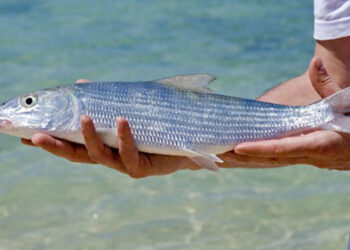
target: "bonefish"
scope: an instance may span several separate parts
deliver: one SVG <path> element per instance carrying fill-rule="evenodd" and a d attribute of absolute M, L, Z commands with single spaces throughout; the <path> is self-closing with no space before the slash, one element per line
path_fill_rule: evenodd
<path fill-rule="evenodd" d="M 345 114 L 350 111 L 350 88 L 345 89 L 333 95 L 308 106 L 287 106 L 228 96 L 214 93 L 208 88 L 208 84 L 215 79 L 212 75 L 201 74 L 195 75 L 182 75 L 150 81 L 124 82 L 95 82 L 83 84 L 70 84 L 31 92 L 9 100 L 0 106 L 0 132 L 28 139 L 38 132 L 44 132 L 55 137 L 82 144 L 84 141 L 81 133 L 80 120 L 80 115 L 87 115 L 91 117 L 99 134 L 106 145 L 117 148 L 116 125 L 115 121 L 117 117 L 125 117 L 129 122 L 137 148 L 142 152 L 171 155 L 187 156 L 202 167 L 213 170 L 217 169 L 216 162 L 223 162 L 217 155 L 232 150 L 237 143 L 248 141 L 254 141 L 279 137 L 294 133 L 298 133 L 312 129 L 327 129 L 345 132 L 350 132 L 350 119 Z"/>

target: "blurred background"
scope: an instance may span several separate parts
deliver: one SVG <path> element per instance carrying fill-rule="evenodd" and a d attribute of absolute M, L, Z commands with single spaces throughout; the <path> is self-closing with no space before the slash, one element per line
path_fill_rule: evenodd
<path fill-rule="evenodd" d="M 309 166 L 296 166 L 270 170 L 225 169 L 216 174 L 206 171 L 181 171 L 172 175 L 135 180 L 102 166 L 75 164 L 49 155 L 41 150 L 22 145 L 17 138 L 0 135 L 0 249 L 183 249 L 345 249 L 350 228 L 350 188 L 349 173 L 316 169 Z M 86 78 L 96 81 L 117 81 L 150 80 L 167 76 L 190 73 L 211 73 L 219 79 L 210 85 L 217 92 L 254 99 L 266 90 L 305 71 L 313 53 L 313 1 L 241 0 L 179 0 L 175 1 L 149 0 L 58 0 L 54 1 L 34 0 L 0 0 L 0 99 L 4 101 L 30 90 L 74 82 L 77 78 Z"/>

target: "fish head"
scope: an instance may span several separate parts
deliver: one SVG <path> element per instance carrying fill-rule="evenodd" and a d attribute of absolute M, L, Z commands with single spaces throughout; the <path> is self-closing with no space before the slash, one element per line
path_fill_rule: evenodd
<path fill-rule="evenodd" d="M 72 101 L 71 95 L 66 91 L 60 88 L 53 89 L 46 89 L 28 93 L 11 99 L 3 103 L 0 107 L 0 133 L 4 133 L 28 139 L 36 132 L 45 132 L 49 133 L 58 129 L 63 129 L 70 123 L 73 116 L 73 113 L 71 105 Z"/>

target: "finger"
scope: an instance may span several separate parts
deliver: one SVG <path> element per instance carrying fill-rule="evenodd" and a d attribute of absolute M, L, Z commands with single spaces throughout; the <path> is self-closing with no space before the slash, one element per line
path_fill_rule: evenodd
<path fill-rule="evenodd" d="M 335 93 L 340 90 L 341 90 L 339 86 L 334 82 L 328 74 L 325 68 L 321 59 L 317 57 L 314 57 L 311 61 L 310 63 L 308 73 L 309 71 L 309 77 L 314 88 L 319 95 L 323 98 L 324 98 Z"/>
<path fill-rule="evenodd" d="M 114 153 L 111 148 L 104 145 L 95 128 L 92 119 L 85 115 L 81 117 L 81 122 L 82 132 L 84 139 L 86 148 L 90 157 L 92 160 L 107 166 L 118 170 L 122 172 L 126 172 L 120 161 Z"/>
<path fill-rule="evenodd" d="M 91 81 L 87 79 L 78 79 L 75 83 L 79 84 L 84 83 L 90 83 Z"/>
<path fill-rule="evenodd" d="M 290 165 L 301 164 L 305 164 L 314 166 L 319 168 L 332 170 L 336 169 L 337 170 L 350 170 L 349 164 L 344 164 L 342 161 L 339 165 L 333 158 L 330 161 L 328 156 L 325 160 L 325 158 L 321 156 L 319 157 L 307 157 L 285 158 L 270 158 L 256 157 L 240 155 L 235 154 L 233 151 L 231 151 L 219 156 L 224 160 L 224 163 L 220 164 L 220 167 L 227 168 L 237 167 L 252 168 L 273 168 L 286 166 Z"/>
<path fill-rule="evenodd" d="M 267 158 L 276 157 L 291 158 L 298 157 L 319 156 L 328 152 L 326 151 L 338 142 L 336 141 L 339 139 L 338 134 L 331 131 L 316 131 L 303 136 L 298 136 L 288 137 L 281 139 L 277 139 L 265 141 L 243 143 L 236 146 L 234 150 L 236 154 L 251 156 L 263 157 Z"/>
<path fill-rule="evenodd" d="M 262 157 L 239 155 L 233 152 L 229 152 L 219 157 L 224 160 L 224 163 L 220 164 L 220 167 L 227 168 L 237 167 L 252 168 L 273 168 L 291 165 L 300 164 L 312 164 L 310 158 L 306 157 L 284 158 Z"/>
<path fill-rule="evenodd" d="M 26 145 L 29 146 L 37 146 L 33 144 L 32 141 L 27 139 L 21 138 L 21 142 Z"/>
<path fill-rule="evenodd" d="M 106 162 L 108 155 L 108 151 L 106 150 L 104 145 L 102 141 L 96 131 L 93 123 L 91 119 L 87 116 L 83 116 L 82 115 L 81 120 L 82 133 L 85 141 L 85 145 L 90 157 L 95 161 L 101 163 L 102 163 Z"/>
<path fill-rule="evenodd" d="M 119 149 L 119 153 L 122 160 L 129 174 L 130 175 L 136 177 L 145 175 L 145 169 L 140 169 L 140 167 L 147 165 L 145 164 L 140 164 L 140 160 L 139 153 L 135 145 L 131 129 L 126 119 L 121 117 L 117 119 L 117 133 Z"/>
<path fill-rule="evenodd" d="M 51 153 L 57 156 L 65 158 L 71 161 L 77 162 L 88 163 L 97 163 L 90 159 L 87 151 L 84 146 L 67 142 L 66 141 L 57 139 L 45 134 L 37 133 L 32 138 L 32 142 L 34 146 L 38 146 Z"/>

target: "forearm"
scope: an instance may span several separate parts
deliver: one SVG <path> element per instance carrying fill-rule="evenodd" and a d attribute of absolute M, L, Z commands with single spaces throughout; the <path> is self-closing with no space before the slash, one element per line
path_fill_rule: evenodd
<path fill-rule="evenodd" d="M 289 80 L 279 85 L 268 91 L 258 98 L 258 100 L 275 103 L 289 105 L 306 105 L 316 101 L 320 99 L 320 97 L 315 90 L 312 85 L 308 76 L 307 72 L 299 76 Z"/>
<path fill-rule="evenodd" d="M 350 86 L 350 37 L 346 37 L 338 39 L 323 41 L 317 41 L 315 49 L 315 56 L 321 59 L 328 74 L 334 85 L 337 85 L 341 89 L 345 88 Z M 310 80 L 308 72 L 305 73 L 284 83 L 283 83 L 268 91 L 258 98 L 259 100 L 269 102 L 290 105 L 305 105 L 316 101 L 321 98 L 321 97 L 315 89 Z M 324 86 L 325 89 L 328 86 Z"/>

